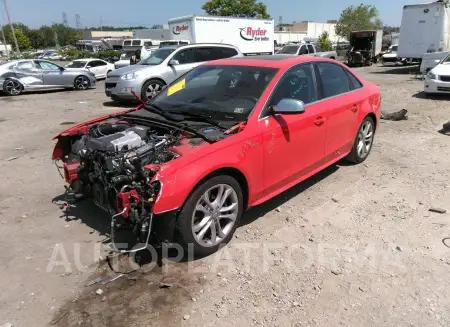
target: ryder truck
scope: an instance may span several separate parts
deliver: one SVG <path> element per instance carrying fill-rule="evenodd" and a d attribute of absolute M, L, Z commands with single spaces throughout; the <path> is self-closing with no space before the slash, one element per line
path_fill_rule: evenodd
<path fill-rule="evenodd" d="M 224 43 L 236 46 L 245 55 L 270 54 L 274 54 L 274 20 L 268 20 L 241 18 L 212 16 L 204 16 L 190 15 L 169 20 L 170 40 L 187 40 L 191 43 Z"/>

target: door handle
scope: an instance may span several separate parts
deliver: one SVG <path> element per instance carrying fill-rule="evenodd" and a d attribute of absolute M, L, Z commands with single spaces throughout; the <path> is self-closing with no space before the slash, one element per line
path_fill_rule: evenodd
<path fill-rule="evenodd" d="M 358 111 L 358 107 L 359 106 L 355 105 L 353 107 L 352 105 L 351 111 L 355 113 Z"/>
<path fill-rule="evenodd" d="M 317 117 L 314 121 L 314 124 L 318 126 L 321 126 L 325 121 L 326 120 L 322 117 L 321 116 Z"/>

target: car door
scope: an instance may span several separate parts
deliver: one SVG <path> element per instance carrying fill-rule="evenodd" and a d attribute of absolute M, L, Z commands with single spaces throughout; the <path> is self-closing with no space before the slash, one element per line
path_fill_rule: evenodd
<path fill-rule="evenodd" d="M 42 88 L 44 83 L 43 79 L 43 75 L 40 69 L 38 69 L 33 61 L 28 60 L 26 61 L 22 61 L 17 64 L 13 69 L 16 76 L 24 86 L 27 89 L 37 89 Z"/>
<path fill-rule="evenodd" d="M 327 126 L 328 125 L 325 149 L 326 156 L 331 157 L 337 157 L 346 152 L 351 150 L 357 128 L 358 118 L 358 114 L 362 99 L 362 94 L 357 90 L 353 91 L 345 68 L 337 64 L 325 62 L 320 62 L 315 64 L 317 68 L 317 73 L 321 88 L 321 102 L 323 106 L 328 108 Z"/>
<path fill-rule="evenodd" d="M 65 82 L 64 69 L 61 69 L 61 67 L 53 63 L 46 61 L 36 61 L 37 65 L 40 69 L 43 75 L 43 77 L 44 85 L 48 87 L 66 85 Z"/>
<path fill-rule="evenodd" d="M 177 64 L 173 64 L 169 61 L 170 72 L 168 80 L 165 82 L 170 83 L 179 76 L 187 72 L 198 65 L 195 60 L 195 48 L 188 48 L 180 51 L 174 54 L 171 60 L 177 61 Z"/>
<path fill-rule="evenodd" d="M 327 109 L 318 102 L 318 91 L 313 66 L 309 64 L 301 64 L 290 69 L 285 73 L 275 88 L 258 122 L 260 127 L 263 131 L 264 157 L 264 170 L 263 174 L 265 195 L 269 195 L 279 189 L 290 185 L 314 171 L 323 164 L 327 126 L 325 118 Z M 287 98 L 295 99 L 303 101 L 305 105 L 305 112 L 300 114 L 272 114 L 270 108 L 281 100 Z"/>
<path fill-rule="evenodd" d="M 96 61 L 91 62 L 91 64 L 94 64 L 94 68 L 90 70 L 96 75 L 96 78 L 102 78 L 106 77 L 107 69 L 107 63 L 103 61 L 99 60 L 94 60 Z"/>

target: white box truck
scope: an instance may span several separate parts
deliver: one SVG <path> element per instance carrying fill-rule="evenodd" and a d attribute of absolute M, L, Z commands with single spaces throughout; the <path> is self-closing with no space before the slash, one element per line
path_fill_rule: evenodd
<path fill-rule="evenodd" d="M 203 16 L 191 15 L 172 19 L 168 21 L 171 40 L 188 40 L 192 43 L 226 43 L 236 46 L 245 55 L 270 54 L 274 54 L 274 20 L 269 20 L 242 18 L 213 16 Z"/>
<path fill-rule="evenodd" d="M 405 58 L 409 60 L 421 60 L 424 54 L 436 52 L 447 51 L 450 46 L 450 21 L 449 17 L 450 11 L 450 4 L 446 1 L 438 1 L 433 3 L 409 5 L 404 5 L 403 10 L 398 47 L 398 57 Z"/>

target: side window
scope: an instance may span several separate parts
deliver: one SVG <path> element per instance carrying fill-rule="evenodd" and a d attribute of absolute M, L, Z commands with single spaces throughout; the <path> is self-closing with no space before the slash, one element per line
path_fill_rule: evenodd
<path fill-rule="evenodd" d="M 281 99 L 288 98 L 300 100 L 307 104 L 318 100 L 316 84 L 315 82 L 313 68 L 311 64 L 304 64 L 292 68 L 285 73 L 276 87 L 275 91 L 270 101 L 270 105 L 276 105 Z"/>
<path fill-rule="evenodd" d="M 349 80 L 346 73 L 343 68 L 338 65 L 330 63 L 317 63 L 317 65 L 322 84 L 323 90 L 323 97 L 326 98 L 338 95 L 349 91 L 350 89 Z"/>
<path fill-rule="evenodd" d="M 363 85 L 362 84 L 351 72 L 347 71 L 345 72 L 347 73 L 350 83 L 351 89 L 353 90 L 357 89 L 362 88 Z"/>
<path fill-rule="evenodd" d="M 306 45 L 302 45 L 299 51 L 299 55 L 309 54 L 308 53 L 308 49 Z"/>
<path fill-rule="evenodd" d="M 219 59 L 218 56 L 219 52 L 215 50 L 219 50 L 219 49 L 208 47 L 200 47 L 196 49 L 196 56 L 195 61 L 198 62 L 202 62 L 214 60 Z"/>
<path fill-rule="evenodd" d="M 20 70 L 24 70 L 28 71 L 36 69 L 35 68 L 34 64 L 30 61 L 26 61 L 24 62 L 19 62 L 15 67 L 15 69 Z"/>
<path fill-rule="evenodd" d="M 87 66 L 91 66 L 89 67 L 93 68 L 97 66 L 96 62 L 97 64 L 97 61 L 89 61 L 86 65 Z"/>
<path fill-rule="evenodd" d="M 194 63 L 195 61 L 195 56 L 194 58 L 195 53 L 195 49 L 191 48 L 192 49 L 187 49 L 182 51 L 175 55 L 173 59 L 176 60 L 181 64 L 187 64 Z"/>
<path fill-rule="evenodd" d="M 98 60 L 96 61 L 95 62 L 95 67 L 99 67 L 107 65 L 106 64 L 105 62 Z"/>
<path fill-rule="evenodd" d="M 309 44 L 307 46 L 310 54 L 311 53 L 315 53 L 315 51 L 313 45 Z"/>
<path fill-rule="evenodd" d="M 56 65 L 52 63 L 44 61 L 39 61 L 38 64 L 42 70 L 59 70 L 59 66 Z"/>
<path fill-rule="evenodd" d="M 217 48 L 218 56 L 217 54 L 217 59 L 228 58 L 232 57 L 237 55 L 238 53 L 235 49 L 231 48 L 223 47 L 221 48 Z"/>

